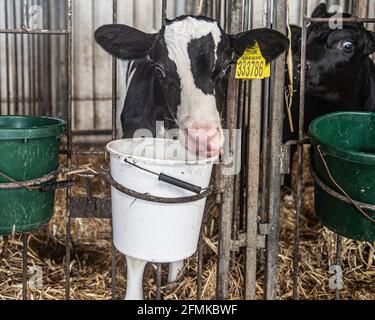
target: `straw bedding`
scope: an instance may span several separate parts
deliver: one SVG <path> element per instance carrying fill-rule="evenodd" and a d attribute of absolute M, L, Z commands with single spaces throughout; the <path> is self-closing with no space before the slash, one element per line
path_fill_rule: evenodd
<path fill-rule="evenodd" d="M 111 298 L 111 251 L 110 224 L 109 220 L 74 219 L 72 223 L 71 284 L 71 299 L 95 299 L 99 300 Z M 330 266 L 335 263 L 335 236 L 321 225 L 314 215 L 313 204 L 313 185 L 308 170 L 308 159 L 304 166 L 304 177 L 303 211 L 301 219 L 300 274 L 298 281 L 299 299 L 333 299 L 335 291 L 329 288 Z M 50 224 L 30 235 L 29 240 L 28 265 L 32 267 L 39 266 L 43 273 L 43 284 L 41 288 L 28 288 L 28 299 L 64 299 L 64 288 L 65 282 L 64 267 L 65 245 L 65 191 L 57 191 L 54 217 Z M 341 293 L 342 299 L 375 299 L 375 248 L 372 244 L 345 239 L 343 245 L 344 287 Z M 291 299 L 293 287 L 292 278 L 294 227 L 295 216 L 294 202 L 291 197 L 283 197 L 281 208 L 281 217 L 278 291 L 280 299 Z M 22 242 L 19 235 L 1 238 L 0 243 L 0 299 L 21 299 L 22 285 Z M 219 211 L 216 206 L 209 215 L 204 229 L 203 244 L 202 299 L 211 299 L 215 297 L 216 268 L 218 247 L 218 221 Z M 162 299 L 195 299 L 197 290 L 196 278 L 197 260 L 195 256 L 186 261 L 182 276 L 177 283 L 162 286 Z M 243 299 L 244 259 L 243 252 L 238 252 L 232 259 L 229 288 L 230 299 Z M 156 287 L 156 266 L 149 264 L 146 268 L 144 280 L 145 299 L 155 299 Z M 123 298 L 125 294 L 126 277 L 125 260 L 119 252 L 117 258 L 117 298 Z M 95 195 L 103 197 L 108 193 L 108 186 L 96 178 L 92 181 Z M 259 266 L 257 289 L 257 297 L 262 299 L 264 272 Z M 95 167 L 104 165 L 104 159 L 97 160 L 86 158 L 80 163 L 73 163 L 78 166 L 85 164 Z M 84 195 L 82 184 L 78 182 L 73 189 L 74 195 Z M 166 265 L 163 271 L 162 283 L 166 284 L 167 270 Z"/>

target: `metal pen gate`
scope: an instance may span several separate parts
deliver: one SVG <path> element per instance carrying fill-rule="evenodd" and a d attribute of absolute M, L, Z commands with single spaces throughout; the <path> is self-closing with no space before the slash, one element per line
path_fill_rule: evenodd
<path fill-rule="evenodd" d="M 215 181 L 216 197 L 207 206 L 206 215 L 214 205 L 220 206 L 220 225 L 216 291 L 217 299 L 228 299 L 229 273 L 232 263 L 244 256 L 244 299 L 254 299 L 259 296 L 256 287 L 259 273 L 263 274 L 264 299 L 277 299 L 280 194 L 282 178 L 280 162 L 282 157 L 282 132 L 284 108 L 285 55 L 272 64 L 272 78 L 262 81 L 236 81 L 232 75 L 229 83 L 225 119 L 227 129 L 241 129 L 241 140 L 233 136 L 229 154 L 222 165 L 216 168 Z M 68 170 L 73 168 L 72 157 L 104 156 L 105 152 L 98 149 L 90 151 L 80 149 L 79 144 L 73 145 L 73 138 L 80 136 L 93 137 L 95 146 L 98 135 L 110 135 L 112 139 L 118 138 L 118 123 L 119 97 L 118 62 L 112 58 L 111 129 L 94 127 L 90 129 L 74 129 L 74 124 L 79 115 L 74 108 L 73 89 L 73 1 L 29 0 L 16 1 L 2 0 L 5 14 L 4 26 L 0 25 L 0 44 L 4 43 L 5 50 L 0 50 L 0 55 L 5 54 L 5 68 L 0 64 L 0 114 L 25 114 L 52 115 L 67 119 L 68 127 L 66 147 L 60 152 L 66 156 Z M 173 2 L 175 13 L 204 14 L 217 19 L 228 33 L 237 33 L 250 28 L 269 27 L 286 34 L 287 1 L 271 0 L 185 0 L 185 9 Z M 71 187 L 67 188 L 65 283 L 66 300 L 70 298 L 71 218 L 111 218 L 110 198 L 100 199 L 93 196 L 88 178 L 85 184 L 87 197 L 73 197 Z M 299 223 L 301 213 L 302 179 L 299 173 L 297 189 L 296 230 L 294 260 L 294 298 L 298 298 L 296 283 L 298 271 Z M 159 8 L 160 12 L 154 11 L 153 21 L 165 21 L 171 0 L 153 0 L 154 8 Z M 202 288 L 201 275 L 203 268 L 202 240 L 200 238 L 197 255 L 197 299 L 201 298 Z M 319 19 L 307 19 L 308 1 L 302 1 L 303 19 L 302 63 L 305 63 L 306 45 L 306 24 Z M 23 298 L 27 300 L 27 235 L 23 235 Z M 236 158 L 236 145 L 241 144 L 241 173 L 236 175 L 226 175 L 221 173 L 232 168 Z M 47 29 L 31 26 L 33 12 L 29 8 L 42 8 L 47 14 L 43 16 L 43 25 Z M 112 243 L 112 297 L 116 300 L 116 250 Z M 157 264 L 156 299 L 161 299 L 162 265 Z M 119 21 L 118 10 L 122 0 L 112 0 L 112 23 Z M 297 142 L 299 159 L 299 172 L 302 167 L 302 144 Z M 303 70 L 301 77 L 301 107 L 304 103 Z M 357 1 L 347 1 L 348 5 L 357 13 Z M 300 123 L 303 123 L 303 108 L 301 108 Z M 7 19 L 13 14 L 13 26 Z M 304 133 L 299 132 L 301 143 Z M 338 253 L 340 248 L 340 242 L 338 237 Z M 92 110 L 95 118 L 95 104 Z M 375 19 L 367 19 L 368 23 Z M 335 4 L 339 1 L 329 1 Z"/>
<path fill-rule="evenodd" d="M 297 146 L 298 161 L 297 190 L 297 202 L 295 219 L 296 219 L 294 248 L 293 267 L 293 299 L 298 299 L 298 290 L 297 281 L 299 270 L 299 255 L 300 233 L 300 225 L 302 202 L 302 174 L 303 152 L 303 145 L 307 143 L 304 139 L 304 134 L 303 130 L 305 106 L 305 90 L 306 68 L 307 40 L 307 28 L 310 23 L 329 23 L 332 18 L 308 18 L 308 10 L 309 0 L 302 0 L 302 14 L 303 18 L 302 25 L 301 54 L 301 68 L 300 91 L 299 127 Z M 355 16 L 352 18 L 347 18 L 337 17 L 337 23 L 343 23 L 348 22 L 374 24 L 375 22 L 375 18 L 370 18 L 370 1 L 360 0 L 354 0 L 350 1 L 347 1 L 345 5 L 346 12 L 350 12 Z M 342 269 L 341 257 L 342 245 L 342 237 L 336 234 L 336 267 Z M 340 300 L 340 290 L 339 286 L 336 286 L 335 293 L 335 299 Z M 365 18 L 359 18 L 360 14 L 366 16 Z M 338 3 L 332 3 L 336 5 Z"/>

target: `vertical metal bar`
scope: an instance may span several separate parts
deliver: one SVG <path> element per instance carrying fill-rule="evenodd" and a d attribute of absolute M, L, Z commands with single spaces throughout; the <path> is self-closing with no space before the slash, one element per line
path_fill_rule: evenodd
<path fill-rule="evenodd" d="M 299 143 L 297 147 L 298 159 L 297 192 L 297 203 L 295 219 L 296 219 L 295 228 L 295 235 L 293 257 L 293 298 L 298 300 L 298 286 L 299 262 L 300 229 L 300 220 L 302 204 L 302 180 L 303 158 L 303 145 Z M 299 141 L 303 140 L 305 98 L 306 59 L 307 45 L 307 22 L 306 20 L 307 16 L 308 0 L 303 0 L 303 22 L 302 26 L 301 61 L 300 88 L 300 99 L 299 122 Z"/>
<path fill-rule="evenodd" d="M 162 0 L 162 24 L 164 25 L 166 23 L 167 13 L 167 0 Z"/>
<path fill-rule="evenodd" d="M 270 227 L 270 231 L 266 239 L 266 270 L 265 293 L 265 299 L 269 300 L 273 300 L 277 298 L 277 281 L 278 261 L 279 239 L 279 224 L 280 202 L 281 179 L 280 164 L 280 158 L 282 138 L 283 118 L 284 96 L 285 64 L 285 54 L 284 54 L 276 60 L 274 64 L 274 70 L 272 102 L 270 112 L 270 145 L 269 152 L 270 156 L 268 182 L 269 188 L 269 216 L 268 220 Z M 274 23 L 275 29 L 284 34 L 286 33 L 286 2 L 284 0 L 281 2 L 274 3 Z"/>
<path fill-rule="evenodd" d="M 237 174 L 234 178 L 234 203 L 232 223 L 232 239 L 237 240 L 239 239 L 239 232 L 241 228 L 241 215 L 242 211 L 241 210 L 242 198 L 243 193 L 242 190 L 244 180 L 242 174 Z M 245 98 L 244 99 L 245 92 L 246 82 L 241 80 L 237 80 L 238 82 L 238 95 L 237 99 L 238 103 L 237 107 L 238 113 L 236 121 L 238 125 L 243 127 L 241 128 L 246 128 L 242 124 L 244 120 L 244 116 Z M 236 252 L 232 250 L 231 255 L 231 260 L 233 264 L 235 262 Z M 243 159 L 241 155 L 241 164 Z"/>
<path fill-rule="evenodd" d="M 7 113 L 9 116 L 11 112 L 10 107 L 10 76 L 9 49 L 9 36 L 7 33 L 5 36 L 5 61 L 6 69 L 5 67 L 6 73 L 6 95 Z M 9 29 L 9 23 L 8 19 L 9 15 L 8 6 L 8 0 L 5 0 L 4 6 L 5 18 L 5 29 Z"/>
<path fill-rule="evenodd" d="M 32 106 L 33 96 L 32 76 L 33 72 L 32 71 L 33 67 L 32 54 L 32 42 L 33 37 L 34 36 L 30 35 L 28 37 L 27 35 L 28 47 L 28 53 L 27 51 L 28 59 L 28 98 L 29 110 L 29 114 L 33 114 L 33 110 Z"/>
<path fill-rule="evenodd" d="M 2 79 L 2 64 L 0 63 L 0 115 L 2 115 L 3 114 L 2 109 L 2 101 L 3 103 L 2 98 L 3 100 L 2 95 L 2 82 L 3 84 Z M 3 61 L 1 59 L 2 53 L 1 55 L 2 50 L 0 47 L 0 61 Z M 1 39 L 1 34 L 0 36 L 0 41 Z"/>
<path fill-rule="evenodd" d="M 202 223 L 201 233 L 200 236 L 198 244 L 197 259 L 197 291 L 196 298 L 197 300 L 201 300 L 202 294 L 202 282 L 203 262 L 203 248 L 202 235 L 204 228 L 204 224 Z"/>
<path fill-rule="evenodd" d="M 31 70 L 32 66 L 31 57 L 31 46 L 32 36 L 28 35 L 26 35 L 27 47 L 27 51 L 25 54 L 25 62 L 27 59 L 27 74 L 28 74 L 27 79 L 27 81 L 25 76 L 25 85 L 28 88 L 27 93 L 28 115 L 32 114 L 32 109 L 31 105 L 32 97 L 32 89 Z M 30 6 L 29 0 L 24 0 L 24 4 L 23 13 L 24 15 L 23 20 L 23 24 L 25 28 L 28 28 L 29 14 L 29 4 Z M 26 56 L 27 54 L 27 58 L 26 60 Z"/>
<path fill-rule="evenodd" d="M 66 29 L 68 33 L 66 36 L 66 58 L 67 62 L 66 66 L 67 86 L 67 96 L 66 94 L 67 104 L 68 127 L 67 134 L 67 161 L 68 169 L 71 169 L 72 163 L 72 148 L 73 144 L 72 137 L 72 89 L 73 91 L 72 82 L 72 53 L 73 55 L 72 46 L 72 0 L 66 0 Z M 70 300 L 70 253 L 71 237 L 70 233 L 71 229 L 71 218 L 70 214 L 71 208 L 71 202 L 72 192 L 71 187 L 67 187 L 67 206 L 66 229 L 66 250 L 65 273 L 66 277 L 65 286 L 65 296 L 66 300 Z"/>
<path fill-rule="evenodd" d="M 45 88 L 45 93 L 44 102 L 45 106 L 44 108 L 47 112 L 48 117 L 53 115 L 52 104 L 52 69 L 51 58 L 52 54 L 51 47 L 51 36 L 45 36 L 43 44 L 44 45 L 43 50 L 45 59 L 45 66 L 46 70 L 44 71 L 46 75 L 46 80 L 45 78 L 46 83 L 44 84 Z M 50 4 L 49 0 L 46 0 L 44 4 L 45 4 L 44 8 L 45 15 L 44 13 L 46 28 L 51 29 L 51 19 L 50 8 L 49 4 Z"/>
<path fill-rule="evenodd" d="M 228 296 L 229 271 L 230 265 L 231 233 L 234 193 L 234 179 L 233 175 L 223 175 L 224 192 L 222 195 L 222 200 L 219 231 L 219 253 L 217 269 L 217 283 L 216 294 L 218 299 L 226 299 Z M 228 86 L 226 123 L 229 133 L 230 150 L 226 150 L 226 154 L 224 154 L 226 161 L 230 162 L 234 157 L 236 143 L 233 136 L 235 132 L 237 116 L 236 112 L 238 95 L 238 83 L 234 78 L 234 70 L 233 70 L 230 77 Z M 231 20 L 229 24 L 230 33 L 237 33 L 241 31 L 242 27 L 242 0 L 233 0 L 231 4 L 230 12 Z M 221 165 L 221 169 L 225 171 L 225 165 Z"/>
<path fill-rule="evenodd" d="M 32 103 L 32 114 L 35 115 L 37 114 L 36 105 L 37 98 L 36 93 L 36 85 L 37 87 L 36 78 L 36 70 L 37 62 L 36 64 L 35 45 L 36 36 L 34 33 L 31 37 L 31 60 L 30 60 L 32 68 L 32 81 L 31 79 L 32 90 L 33 94 L 32 95 L 33 98 Z"/>
<path fill-rule="evenodd" d="M 204 228 L 206 224 L 209 214 L 216 204 L 214 200 L 210 205 L 207 200 L 202 221 L 199 237 L 197 255 L 197 291 L 196 300 L 200 300 L 202 296 L 202 284 L 203 264 L 203 240 Z"/>
<path fill-rule="evenodd" d="M 13 94 L 14 102 L 14 110 L 15 114 L 19 114 L 19 90 L 18 77 L 18 44 L 17 46 L 18 40 L 18 35 L 14 33 L 14 52 L 13 50 L 14 56 L 14 67 L 13 82 L 14 90 Z M 17 21 L 16 4 L 14 0 L 13 3 L 12 7 L 13 11 L 13 26 L 16 30 L 17 26 Z"/>
<path fill-rule="evenodd" d="M 246 272 L 245 295 L 246 299 L 251 300 L 255 299 L 256 293 L 256 277 L 257 255 L 257 221 L 259 206 L 259 189 L 260 167 L 261 118 L 262 110 L 262 80 L 254 80 L 250 82 L 251 91 L 248 115 L 248 129 L 247 142 L 248 146 L 247 171 L 247 192 L 246 215 L 246 255 L 245 268 Z M 252 12 L 252 28 L 259 28 L 263 26 L 263 8 L 260 1 L 253 1 Z"/>
<path fill-rule="evenodd" d="M 22 35 L 21 36 L 21 85 L 22 105 L 22 109 L 21 114 L 26 114 L 26 109 L 25 88 L 25 80 L 26 82 L 25 73 L 26 58 L 25 55 L 25 42 L 28 36 Z M 21 25 L 24 25 L 25 15 L 25 0 L 24 2 L 23 0 L 22 5 Z"/>
<path fill-rule="evenodd" d="M 266 223 L 267 219 L 267 192 L 268 188 L 267 183 L 268 154 L 268 122 L 269 118 L 270 96 L 270 79 L 266 79 L 264 82 L 263 109 L 263 117 L 262 148 L 262 175 L 261 173 L 262 181 L 261 185 L 262 189 L 261 194 L 260 213 L 261 223 Z M 266 24 L 267 28 L 271 28 L 272 16 L 271 18 L 272 8 L 272 0 L 267 0 L 267 13 Z"/>
<path fill-rule="evenodd" d="M 36 52 L 37 62 L 37 82 L 38 89 L 37 93 L 38 97 L 38 115 L 42 114 L 45 115 L 45 112 L 43 102 L 44 91 L 43 78 L 43 66 L 44 60 L 43 62 L 41 51 L 42 53 L 42 44 L 44 36 L 38 35 L 37 38 Z M 41 0 L 37 1 L 38 6 L 41 6 Z"/>
<path fill-rule="evenodd" d="M 228 4 L 228 0 L 224 0 L 224 14 L 223 29 L 226 31 L 228 31 L 228 17 L 229 13 Z"/>
<path fill-rule="evenodd" d="M 116 140 L 117 134 L 117 75 L 117 61 L 114 56 L 112 59 L 112 140 Z M 111 224 L 112 241 L 111 250 L 111 265 L 112 269 L 111 273 L 112 281 L 112 299 L 116 301 L 116 288 L 117 286 L 116 281 L 117 267 L 116 252 L 117 254 L 116 248 L 113 242 L 113 225 Z M 113 8 L 113 13 L 112 20 L 115 25 L 118 19 L 117 13 L 118 9 L 118 0 L 113 0 L 112 4 Z"/>
<path fill-rule="evenodd" d="M 28 19 L 29 4 L 29 0 L 23 0 L 23 10 L 22 27 L 24 28 L 28 28 L 28 23 L 29 17 Z"/>
<path fill-rule="evenodd" d="M 213 9 L 212 11 L 213 7 L 213 0 L 206 0 L 205 11 L 205 15 L 209 17 L 213 17 Z"/>
<path fill-rule="evenodd" d="M 24 233 L 22 235 L 23 248 L 22 253 L 22 258 L 23 262 L 22 267 L 22 298 L 23 300 L 27 300 L 27 296 L 28 276 L 28 268 L 27 264 L 28 258 L 27 260 L 28 250 L 28 234 Z"/>
<path fill-rule="evenodd" d="M 162 264 L 160 263 L 157 264 L 156 279 L 156 300 L 161 300 L 161 282 L 162 268 Z"/>
<path fill-rule="evenodd" d="M 157 285 L 156 294 L 156 300 L 161 300 L 161 286 L 162 268 L 162 264 L 160 263 L 157 264 L 156 279 L 156 287 Z M 167 0 L 162 0 L 162 24 L 164 25 L 166 24 L 167 14 L 168 7 Z"/>
<path fill-rule="evenodd" d="M 340 235 L 336 234 L 336 265 L 340 267 L 341 269 L 342 265 L 341 257 L 342 247 L 342 238 Z M 335 291 L 335 300 L 340 300 L 340 290 L 338 285 L 337 284 Z M 343 279 L 337 279 L 340 281 Z"/>
<path fill-rule="evenodd" d="M 95 51 L 96 45 L 94 41 L 92 43 L 92 53 L 93 51 L 92 60 L 92 68 L 93 72 L 92 77 L 92 87 L 93 97 L 92 102 L 93 118 L 94 116 L 93 123 L 93 130 L 97 129 L 98 119 L 97 107 L 96 98 L 96 62 Z M 95 28 L 95 13 L 96 15 L 95 4 L 98 2 L 93 1 L 92 4 L 92 30 L 96 29 Z M 115 10 L 115 8 L 113 5 L 113 10 Z"/>
<path fill-rule="evenodd" d="M 359 16 L 359 0 L 354 0 L 350 1 L 352 2 L 352 14 L 356 16 Z"/>

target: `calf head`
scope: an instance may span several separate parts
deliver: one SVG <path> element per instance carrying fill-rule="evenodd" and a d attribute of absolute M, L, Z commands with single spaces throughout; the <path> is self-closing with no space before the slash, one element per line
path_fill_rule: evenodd
<path fill-rule="evenodd" d="M 340 101 L 340 97 L 343 97 L 351 92 L 350 88 L 357 78 L 361 66 L 375 50 L 375 34 L 365 29 L 364 24 L 352 23 L 344 23 L 342 28 L 332 29 L 333 23 L 312 23 L 307 30 L 307 50 L 306 73 L 306 92 L 324 99 L 327 101 Z M 321 4 L 315 10 L 312 15 L 313 18 L 330 18 L 336 15 L 328 12 L 326 4 Z M 300 50 L 296 54 L 296 60 L 297 66 L 300 62 Z M 343 18 L 353 17 L 350 14 L 343 13 Z"/>
<path fill-rule="evenodd" d="M 221 108 L 224 101 L 226 86 L 226 79 L 234 62 L 241 56 L 246 48 L 253 45 L 257 42 L 266 60 L 271 61 L 287 49 L 288 41 L 286 37 L 280 33 L 269 29 L 261 29 L 253 30 L 234 35 L 229 35 L 224 32 L 217 21 L 204 17 L 182 16 L 166 23 L 159 33 L 153 34 L 145 33 L 125 25 L 105 25 L 96 30 L 95 39 L 107 52 L 120 59 L 129 60 L 145 59 L 154 67 L 154 79 L 149 80 L 159 82 L 164 98 L 166 107 L 179 129 L 184 131 L 188 149 L 194 152 L 210 156 L 220 153 L 224 141 L 220 115 Z"/>

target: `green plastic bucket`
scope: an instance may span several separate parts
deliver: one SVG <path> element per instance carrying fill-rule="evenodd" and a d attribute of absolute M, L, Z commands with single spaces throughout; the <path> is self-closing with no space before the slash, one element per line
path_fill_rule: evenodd
<path fill-rule="evenodd" d="M 44 117 L 22 116 L 0 116 L 0 172 L 17 181 L 26 181 L 42 177 L 50 173 L 58 168 L 58 163 L 60 139 L 66 130 L 66 122 L 58 119 Z M 54 204 L 54 191 L 50 191 L 44 192 L 39 189 L 30 190 L 21 188 L 19 189 L 0 189 L 0 235 L 10 234 L 14 232 L 22 233 L 32 231 L 49 222 L 52 216 Z M 0 183 L 10 183 L 7 179 L 0 175 Z"/>
<path fill-rule="evenodd" d="M 375 223 L 370 220 L 375 219 L 375 211 L 370 207 L 375 204 L 375 113 L 338 112 L 326 115 L 316 119 L 309 127 L 309 137 L 314 147 L 313 164 L 314 171 L 320 183 L 316 183 L 315 192 L 315 210 L 321 221 L 326 227 L 340 235 L 356 240 L 375 241 Z M 358 202 L 361 206 L 365 205 L 364 214 L 353 205 L 351 200 Z"/>

